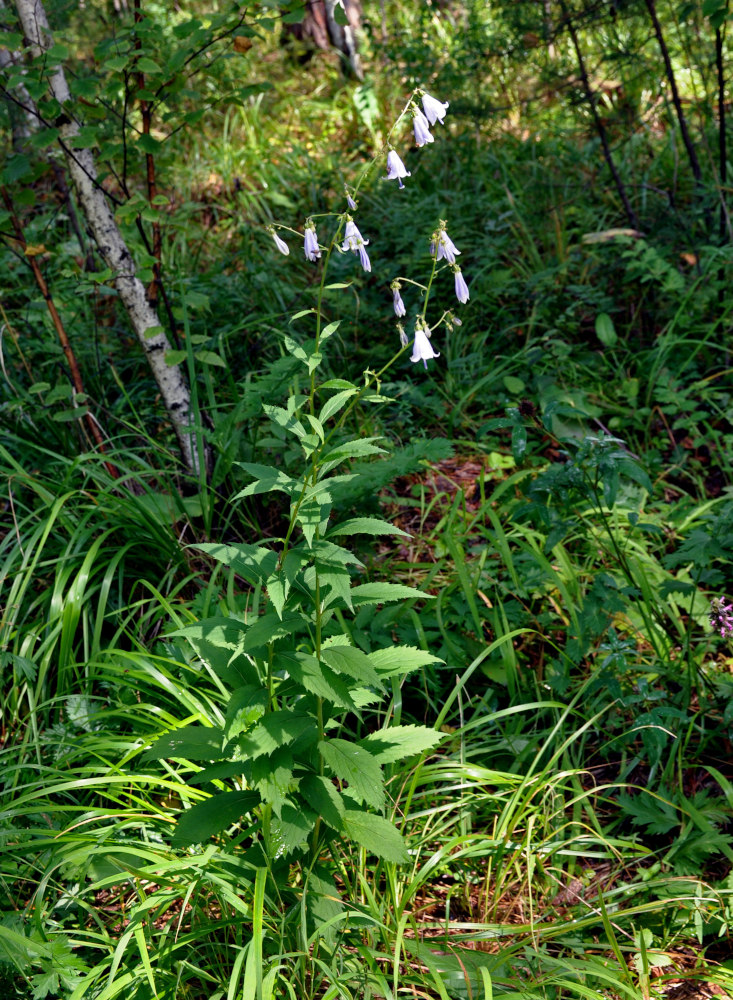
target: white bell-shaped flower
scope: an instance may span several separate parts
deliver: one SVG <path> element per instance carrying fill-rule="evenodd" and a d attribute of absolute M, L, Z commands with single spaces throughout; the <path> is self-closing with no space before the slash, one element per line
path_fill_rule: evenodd
<path fill-rule="evenodd" d="M 422 361 L 424 366 L 427 370 L 427 361 L 440 356 L 439 352 L 435 352 L 429 338 L 430 334 L 429 329 L 420 317 L 416 322 L 412 355 L 410 361 L 415 362 Z"/>
<path fill-rule="evenodd" d="M 423 93 L 421 97 L 424 113 L 431 127 L 437 121 L 443 124 L 446 110 L 449 106 L 449 102 L 441 102 L 427 94 Z"/>
<path fill-rule="evenodd" d="M 411 176 L 410 172 L 406 170 L 403 162 L 395 150 L 389 150 L 387 157 L 387 164 L 388 172 L 385 179 L 397 179 L 400 188 L 404 188 L 402 181 L 403 177 Z"/>

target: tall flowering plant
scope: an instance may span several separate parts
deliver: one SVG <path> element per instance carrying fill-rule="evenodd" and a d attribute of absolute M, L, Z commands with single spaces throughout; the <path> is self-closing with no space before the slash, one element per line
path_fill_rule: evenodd
<path fill-rule="evenodd" d="M 339 896 L 327 862 L 331 845 L 346 838 L 389 864 L 408 860 L 404 832 L 393 818 L 389 769 L 393 763 L 427 752 L 438 745 L 443 736 L 429 727 L 400 724 L 395 694 L 406 674 L 438 660 L 428 651 L 405 645 L 371 650 L 350 625 L 351 616 L 367 605 L 430 600 L 430 595 L 402 584 L 358 581 L 354 575 L 364 568 L 345 543 L 354 535 L 406 534 L 390 523 L 374 517 L 334 518 L 334 488 L 349 478 L 348 463 L 382 452 L 379 438 L 349 438 L 343 431 L 348 417 L 361 401 L 384 402 L 378 390 L 384 370 L 364 373 L 363 383 L 319 377 L 324 352 L 340 321 L 325 323 L 321 306 L 333 254 L 355 255 L 364 271 L 371 272 L 371 240 L 361 232 L 356 217 L 361 179 L 346 191 L 347 211 L 307 219 L 302 236 L 284 227 L 269 230 L 279 252 L 290 253 L 286 236 L 302 238 L 304 258 L 322 269 L 311 339 L 303 344 L 286 335 L 283 346 L 303 368 L 283 405 L 268 402 L 263 409 L 280 434 L 292 439 L 302 458 L 300 474 L 290 474 L 275 465 L 242 463 L 249 482 L 234 500 L 242 503 L 257 495 L 278 494 L 287 506 L 280 535 L 254 544 L 208 543 L 194 546 L 251 586 L 254 610 L 245 614 L 235 608 L 188 625 L 173 635 L 184 637 L 231 691 L 225 719 L 218 729 L 184 726 L 161 736 L 148 751 L 151 758 L 181 757 L 200 766 L 191 783 L 211 790 L 181 815 L 173 842 L 181 846 L 201 842 L 242 822 L 251 861 L 273 874 L 285 860 L 285 884 L 278 884 L 277 894 L 287 893 L 292 865 L 301 873 L 298 877 L 330 898 Z M 412 344 L 412 362 L 439 358 L 430 337 L 439 324 L 458 321 L 445 312 L 431 328 L 426 315 L 432 286 L 440 271 L 454 268 L 458 251 L 442 222 L 426 240 L 432 266 L 426 284 L 399 277 L 390 283 L 394 313 L 399 320 L 408 312 L 400 290 L 406 284 L 423 292 L 422 308 L 416 313 L 411 339 L 398 322 L 400 342 L 390 365 Z M 419 93 L 409 101 L 389 137 L 409 112 L 422 138 L 427 125 L 442 120 L 447 105 Z M 392 147 L 384 149 L 390 173 L 401 182 L 410 175 Z M 382 703 L 377 725 L 368 723 L 366 709 Z M 459 302 L 468 299 L 467 286 L 455 279 Z M 321 240 L 329 218 L 334 220 L 328 239 Z M 413 98 L 422 96 L 422 112 Z"/>

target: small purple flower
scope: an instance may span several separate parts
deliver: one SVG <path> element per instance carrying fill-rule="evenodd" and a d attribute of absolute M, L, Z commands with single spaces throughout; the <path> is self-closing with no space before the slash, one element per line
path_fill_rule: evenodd
<path fill-rule="evenodd" d="M 274 241 L 277 248 L 281 253 L 285 255 L 289 255 L 290 251 L 287 243 L 279 237 L 272 227 L 269 227 L 268 230 L 272 236 Z"/>
<path fill-rule="evenodd" d="M 431 127 L 437 121 L 443 124 L 445 114 L 450 102 L 441 102 L 427 94 L 423 93 L 421 98 L 425 115 Z"/>
<path fill-rule="evenodd" d="M 365 272 L 371 272 L 371 265 L 369 257 L 363 243 L 360 243 L 358 247 L 358 252 L 361 264 Z"/>
<path fill-rule="evenodd" d="M 404 188 L 402 181 L 403 177 L 411 176 L 411 173 L 407 171 L 401 159 L 395 150 L 389 150 L 387 157 L 387 164 L 388 172 L 385 179 L 398 179 L 399 187 Z"/>
<path fill-rule="evenodd" d="M 427 143 L 431 143 L 435 140 L 429 130 L 429 124 L 427 119 L 423 113 L 419 108 L 415 107 L 413 111 L 413 126 L 416 144 L 419 148 Z"/>
<path fill-rule="evenodd" d="M 397 326 L 400 342 L 403 348 L 408 347 L 409 339 L 401 323 L 398 323 Z"/>
<path fill-rule="evenodd" d="M 344 232 L 344 239 L 341 248 L 343 251 L 350 250 L 357 252 L 360 245 L 368 245 L 369 241 L 364 239 L 352 219 L 348 215 Z"/>
<path fill-rule="evenodd" d="M 709 617 L 710 625 L 724 637 L 727 635 L 733 635 L 733 606 L 722 598 L 714 598 L 711 602 L 711 607 Z"/>
<path fill-rule="evenodd" d="M 421 318 L 417 319 L 414 337 L 413 350 L 410 361 L 414 362 L 423 361 L 424 367 L 427 370 L 427 360 L 439 357 L 439 352 L 435 352 L 430 341 L 430 331 Z"/>
<path fill-rule="evenodd" d="M 393 292 L 393 306 L 396 317 L 402 317 L 406 315 L 406 309 L 400 293 L 400 285 L 398 281 L 394 281 L 390 286 Z"/>
<path fill-rule="evenodd" d="M 312 222 L 306 225 L 304 236 L 304 255 L 307 260 L 314 262 L 321 257 L 321 251 L 319 247 L 315 227 Z"/>
<path fill-rule="evenodd" d="M 357 208 L 357 204 L 356 202 L 348 190 L 348 188 L 345 189 L 347 203 L 348 207 L 351 211 L 355 211 Z"/>
<path fill-rule="evenodd" d="M 460 269 L 456 266 L 454 269 L 455 285 L 455 291 L 457 299 L 461 304 L 465 304 L 470 298 L 468 287 Z"/>

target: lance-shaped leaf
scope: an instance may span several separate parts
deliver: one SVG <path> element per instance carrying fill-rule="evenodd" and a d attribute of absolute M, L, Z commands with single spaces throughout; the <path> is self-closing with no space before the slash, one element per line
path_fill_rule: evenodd
<path fill-rule="evenodd" d="M 385 453 L 385 449 L 375 445 L 374 441 L 383 440 L 377 437 L 352 440 L 338 445 L 323 456 L 319 467 L 319 478 L 323 477 L 329 471 L 348 459 L 361 458 L 372 455 Z"/>
<path fill-rule="evenodd" d="M 278 556 L 274 551 L 263 547 L 241 543 L 234 544 L 202 543 L 190 546 L 207 554 L 217 561 L 230 568 L 249 583 L 255 585 L 262 582 L 276 570 Z"/>
<path fill-rule="evenodd" d="M 181 815 L 172 839 L 172 846 L 177 847 L 188 846 L 192 844 L 205 842 L 209 837 L 222 831 L 238 821 L 257 806 L 260 800 L 255 791 L 238 791 L 221 792 L 193 806 Z"/>
<path fill-rule="evenodd" d="M 404 585 L 379 582 L 371 582 L 362 584 L 352 588 L 352 600 L 355 607 L 364 605 L 386 603 L 406 599 L 434 599 L 432 595 Z"/>
<path fill-rule="evenodd" d="M 270 831 L 272 846 L 273 861 L 307 846 L 307 839 L 313 828 L 317 817 L 312 811 L 302 806 L 296 809 L 293 805 L 284 805 L 280 817 L 272 816 Z"/>
<path fill-rule="evenodd" d="M 299 484 L 295 480 L 275 468 L 253 463 L 237 463 L 256 480 L 234 497 L 235 500 L 256 494 L 280 491 L 292 496 Z"/>
<path fill-rule="evenodd" d="M 347 810 L 344 817 L 344 827 L 347 835 L 371 853 L 385 860 L 397 863 L 407 862 L 409 858 L 404 840 L 401 834 L 391 822 L 381 817 L 357 810 Z"/>
<path fill-rule="evenodd" d="M 182 636 L 186 638 L 201 659 L 212 667 L 225 683 L 235 686 L 260 683 L 256 667 L 244 654 L 244 639 L 248 626 L 235 618 L 213 617 L 189 625 L 167 634 L 167 637 Z"/>
<path fill-rule="evenodd" d="M 338 831 L 343 830 L 343 820 L 345 809 L 343 798 L 330 780 L 321 775 L 308 774 L 300 781 L 300 792 L 302 796 L 330 827 Z"/>
<path fill-rule="evenodd" d="M 333 775 L 348 784 L 351 795 L 376 809 L 383 808 L 385 795 L 382 769 L 377 760 L 359 745 L 340 739 L 330 739 L 319 742 L 318 747 L 327 766 Z"/>
<path fill-rule="evenodd" d="M 444 738 L 443 734 L 427 727 L 412 725 L 405 726 L 394 726 L 376 731 L 360 741 L 360 745 L 376 758 L 381 765 L 399 761 L 433 748 Z"/>
<path fill-rule="evenodd" d="M 303 653 L 299 653 L 294 656 L 277 656 L 275 666 L 279 669 L 286 668 L 290 676 L 308 692 L 326 700 L 339 707 L 353 711 L 357 711 L 357 706 L 350 694 L 348 685 L 324 662 L 319 662 L 316 657 Z"/>
<path fill-rule="evenodd" d="M 436 662 L 444 662 L 441 658 L 420 649 L 408 646 L 395 646 L 373 651 L 366 655 L 381 678 L 386 678 L 404 675 L 412 671 Z"/>
<path fill-rule="evenodd" d="M 283 808 L 287 802 L 287 798 L 293 779 L 293 758 L 290 752 L 285 748 L 281 747 L 268 757 L 260 757 L 250 763 L 249 781 L 259 794 L 264 802 L 272 805 L 275 815 L 280 816 Z"/>
<path fill-rule="evenodd" d="M 172 731 L 158 738 L 143 755 L 143 760 L 173 758 L 177 758 L 195 761 L 213 761 L 219 759 L 222 755 L 223 734 L 220 728 L 207 727 L 192 725 L 188 725 Z"/>
<path fill-rule="evenodd" d="M 333 537 L 359 534 L 372 535 L 398 535 L 410 538 L 410 534 L 387 521 L 381 519 L 368 517 L 350 519 L 332 527 L 329 531 L 327 537 Z"/>
<path fill-rule="evenodd" d="M 270 713 L 262 718 L 252 731 L 240 739 L 240 745 L 243 755 L 254 759 L 264 754 L 271 754 L 281 746 L 286 746 L 310 731 L 312 733 L 314 742 L 317 735 L 316 721 L 310 716 L 284 709 Z"/>
<path fill-rule="evenodd" d="M 279 639 L 307 629 L 307 620 L 302 614 L 285 612 L 281 618 L 275 614 L 269 613 L 264 614 L 253 624 L 249 628 L 244 637 L 242 645 L 243 650 L 250 651 L 260 648 Z"/>
<path fill-rule="evenodd" d="M 321 650 L 321 658 L 338 673 L 345 674 L 360 683 L 369 686 L 382 687 L 382 682 L 368 656 L 359 649 L 349 646 L 331 646 Z"/>

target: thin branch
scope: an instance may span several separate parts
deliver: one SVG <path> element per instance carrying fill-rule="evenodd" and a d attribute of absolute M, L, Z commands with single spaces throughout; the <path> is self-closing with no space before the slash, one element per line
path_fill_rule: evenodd
<path fill-rule="evenodd" d="M 568 10 L 565 0 L 559 0 L 564 20 L 567 25 L 575 51 L 584 91 L 589 104 L 602 147 L 606 162 L 613 179 L 630 225 L 633 229 L 640 230 L 639 222 L 629 199 L 623 182 L 615 164 L 608 141 L 605 125 L 598 111 L 597 102 L 589 78 L 572 15 Z"/>
<path fill-rule="evenodd" d="M 3 185 L 0 189 L 0 194 L 10 217 L 15 233 L 15 237 L 19 244 L 45 302 L 58 336 L 61 347 L 67 362 L 76 394 L 86 396 L 78 363 L 64 326 L 42 273 L 35 254 L 29 253 L 23 230 L 7 190 Z M 105 454 L 106 448 L 99 424 L 91 412 L 87 411 L 84 415 L 83 419 L 100 453 Z M 119 472 L 113 464 L 105 459 L 104 463 L 110 475 L 115 479 L 119 478 Z"/>

